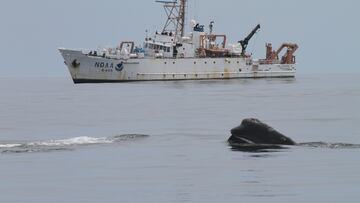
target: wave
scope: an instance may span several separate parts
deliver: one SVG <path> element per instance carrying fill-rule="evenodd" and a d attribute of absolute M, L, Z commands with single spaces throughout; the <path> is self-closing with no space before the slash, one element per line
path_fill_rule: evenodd
<path fill-rule="evenodd" d="M 42 141 L 30 142 L 8 143 L 0 143 L 0 153 L 22 153 L 41 152 L 45 152 L 65 150 L 73 150 L 77 147 L 82 146 L 109 144 L 121 142 L 125 141 L 129 141 L 143 138 L 148 137 L 148 135 L 134 134 L 127 134 L 123 135 L 119 135 L 111 137 L 98 137 L 100 138 L 84 136 L 65 139 L 56 140 Z"/>

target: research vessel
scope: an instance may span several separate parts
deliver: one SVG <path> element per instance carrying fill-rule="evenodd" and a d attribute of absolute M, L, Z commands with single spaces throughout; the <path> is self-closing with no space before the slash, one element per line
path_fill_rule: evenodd
<path fill-rule="evenodd" d="M 254 59 L 246 50 L 249 42 L 260 29 L 259 24 L 245 38 L 233 44 L 228 43 L 227 35 L 214 33 L 214 21 L 210 22 L 206 27 L 192 19 L 189 23 L 191 28 L 190 33 L 185 33 L 187 0 L 177 1 L 155 1 L 162 4 L 168 17 L 161 32 L 155 32 L 151 37 L 147 36 L 141 46 L 132 41 L 123 41 L 117 47 L 94 50 L 83 50 L 58 48 L 70 73 L 74 83 L 106 83 L 115 82 L 148 81 L 187 80 L 203 80 L 249 78 L 295 77 L 296 71 L 296 59 L 294 54 L 299 46 L 294 43 L 284 43 L 275 51 L 270 43 L 266 43 L 266 57 L 262 59 Z"/>

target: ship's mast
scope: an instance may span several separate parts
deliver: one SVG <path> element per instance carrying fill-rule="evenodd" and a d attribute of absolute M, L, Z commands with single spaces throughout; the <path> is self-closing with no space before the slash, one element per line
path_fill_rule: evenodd
<path fill-rule="evenodd" d="M 184 36 L 185 33 L 186 5 L 187 0 L 180 0 L 179 4 L 177 0 L 171 1 L 163 1 L 159 0 L 155 2 L 164 4 L 165 14 L 166 12 L 167 18 L 167 19 L 162 32 L 165 33 L 169 33 L 173 32 L 178 39 Z"/>
<path fill-rule="evenodd" d="M 178 33 L 182 35 L 180 36 L 183 37 L 185 33 L 185 23 L 186 7 L 186 0 L 180 0 L 180 8 L 178 24 Z"/>

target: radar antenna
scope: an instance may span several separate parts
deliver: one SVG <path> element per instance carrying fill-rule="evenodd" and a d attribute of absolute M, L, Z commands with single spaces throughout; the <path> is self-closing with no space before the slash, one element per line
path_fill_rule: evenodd
<path fill-rule="evenodd" d="M 170 1 L 166 1 L 158 0 L 157 3 L 162 3 L 164 7 L 165 12 L 167 16 L 167 20 L 165 24 L 162 32 L 165 33 L 169 33 L 174 32 L 175 36 L 179 38 L 183 37 L 185 33 L 185 22 L 186 8 L 186 4 L 187 0 L 180 0 L 179 4 L 177 0 Z"/>

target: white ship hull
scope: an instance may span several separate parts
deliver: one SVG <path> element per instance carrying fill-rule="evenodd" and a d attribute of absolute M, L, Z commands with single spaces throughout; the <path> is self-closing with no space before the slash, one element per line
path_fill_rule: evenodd
<path fill-rule="evenodd" d="M 81 51 L 64 49 L 59 49 L 63 57 L 71 75 L 74 83 L 95 83 L 118 82 L 143 81 L 189 80 L 231 79 L 240 78 L 265 78 L 288 77 L 295 77 L 296 69 L 294 64 L 263 64 L 243 57 L 229 58 L 153 58 L 117 59 L 113 59 L 96 56 L 89 56 Z"/>

